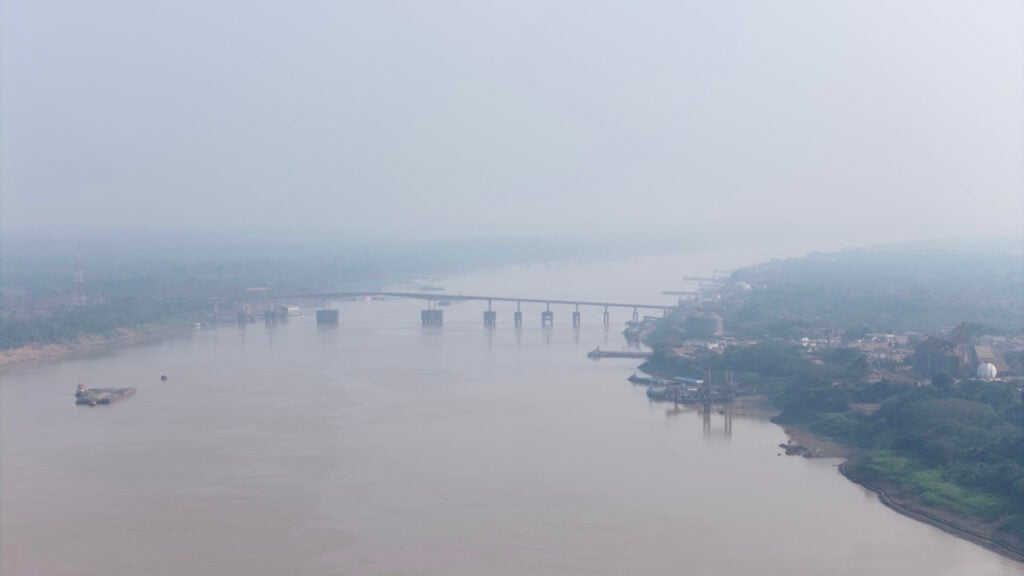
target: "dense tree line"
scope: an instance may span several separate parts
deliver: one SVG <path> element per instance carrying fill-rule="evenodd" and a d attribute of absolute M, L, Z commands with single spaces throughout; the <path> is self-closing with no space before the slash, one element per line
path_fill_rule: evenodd
<path fill-rule="evenodd" d="M 813 358 L 800 347 L 783 341 L 767 341 L 752 345 L 731 347 L 721 354 L 709 352 L 692 359 L 656 355 L 644 368 L 658 374 L 700 377 L 706 367 L 717 373 L 730 368 L 746 389 L 763 393 L 782 409 L 777 421 L 797 425 L 860 450 L 860 455 L 847 465 L 851 475 L 860 479 L 892 483 L 930 504 L 997 522 L 1008 533 L 1024 542 L 1024 406 L 1020 389 L 1022 382 L 958 381 L 946 374 L 938 374 L 924 385 L 863 381 L 868 372 L 868 361 L 858 350 L 840 348 Z M 867 405 L 873 410 L 856 410 Z"/>
<path fill-rule="evenodd" d="M 195 318 L 210 307 L 205 302 L 180 298 L 143 298 L 130 296 L 113 299 L 101 304 L 64 307 L 45 316 L 28 319 L 15 319 L 8 316 L 0 317 L 0 349 L 10 349 L 32 344 L 59 344 L 70 343 L 81 337 L 89 335 L 113 335 L 118 329 L 132 329 L 144 326 Z"/>
<path fill-rule="evenodd" d="M 1019 333 L 1024 327 L 1024 262 L 1018 245 L 976 247 L 956 245 L 913 244 L 850 250 L 770 262 L 736 271 L 730 280 L 750 286 L 736 306 L 723 306 L 720 311 L 733 334 L 790 338 L 819 335 L 827 330 L 838 331 L 849 339 L 867 332 L 933 331 L 956 325 L 966 318 L 988 326 L 996 333 Z"/>

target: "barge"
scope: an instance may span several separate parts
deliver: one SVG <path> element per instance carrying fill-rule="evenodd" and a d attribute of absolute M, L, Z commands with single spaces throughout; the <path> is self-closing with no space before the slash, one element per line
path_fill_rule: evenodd
<path fill-rule="evenodd" d="M 652 356 L 652 352 L 632 351 L 603 351 L 598 347 L 587 354 L 588 357 L 593 359 L 608 358 L 625 358 L 648 359 Z"/>
<path fill-rule="evenodd" d="M 76 393 L 76 404 L 94 406 L 100 404 L 111 404 L 130 397 L 136 393 L 136 389 L 131 387 L 125 388 L 96 388 L 86 389 L 83 384 L 79 384 Z"/>

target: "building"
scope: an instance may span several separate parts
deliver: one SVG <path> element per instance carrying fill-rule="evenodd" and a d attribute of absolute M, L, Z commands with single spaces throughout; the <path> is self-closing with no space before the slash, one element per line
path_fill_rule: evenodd
<path fill-rule="evenodd" d="M 944 372 L 954 376 L 960 376 L 963 368 L 963 356 L 957 344 L 951 341 L 934 337 L 929 337 L 915 347 L 913 358 L 914 371 L 925 376 L 930 376 Z"/>
<path fill-rule="evenodd" d="M 976 371 L 982 366 L 986 364 L 992 365 L 994 370 L 1001 374 L 1006 374 L 1009 369 L 1003 358 L 996 353 L 991 346 L 985 345 L 977 345 L 972 347 L 972 363 Z"/>

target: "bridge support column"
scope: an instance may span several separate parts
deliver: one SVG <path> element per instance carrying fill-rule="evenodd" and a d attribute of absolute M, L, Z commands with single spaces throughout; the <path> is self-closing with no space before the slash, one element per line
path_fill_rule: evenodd
<path fill-rule="evenodd" d="M 421 311 L 421 321 L 423 326 L 443 326 L 443 310 L 429 309 Z"/>
<path fill-rule="evenodd" d="M 581 316 L 579 311 L 574 311 L 572 314 L 572 322 L 573 328 L 580 328 L 581 320 Z"/>
<path fill-rule="evenodd" d="M 632 321 L 635 323 L 639 321 L 639 316 L 637 308 L 633 309 L 632 317 Z"/>
<path fill-rule="evenodd" d="M 610 318 L 609 314 L 607 305 L 604 309 L 603 318 L 604 325 L 607 329 L 610 323 Z"/>
<path fill-rule="evenodd" d="M 496 326 L 496 312 L 489 310 L 483 312 L 484 326 L 487 327 L 492 327 Z"/>
<path fill-rule="evenodd" d="M 522 327 L 522 312 L 521 312 L 517 310 L 514 314 L 514 325 L 517 329 Z"/>
<path fill-rule="evenodd" d="M 541 317 L 542 323 L 542 327 L 549 327 L 553 325 L 553 314 L 550 310 L 546 310 L 542 312 Z"/>

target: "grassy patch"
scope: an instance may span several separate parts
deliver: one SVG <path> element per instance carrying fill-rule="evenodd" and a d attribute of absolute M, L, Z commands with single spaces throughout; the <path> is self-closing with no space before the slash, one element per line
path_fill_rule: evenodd
<path fill-rule="evenodd" d="M 885 450 L 872 450 L 867 453 L 856 464 L 852 470 L 856 477 L 866 480 L 885 481 L 895 483 L 904 491 L 912 495 L 927 505 L 943 508 L 959 514 L 989 520 L 994 519 L 1015 507 L 1008 498 L 988 493 L 976 488 L 966 487 L 943 478 L 941 470 L 927 465 L 918 460 L 896 452 Z"/>

